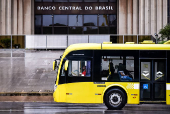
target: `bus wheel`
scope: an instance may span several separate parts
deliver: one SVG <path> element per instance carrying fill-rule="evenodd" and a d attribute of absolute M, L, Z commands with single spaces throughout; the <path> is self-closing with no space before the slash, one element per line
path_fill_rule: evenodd
<path fill-rule="evenodd" d="M 126 98 L 125 94 L 122 90 L 118 89 L 114 88 L 116 89 L 112 89 L 108 91 L 107 92 L 105 95 L 104 100 L 105 104 L 108 108 L 109 109 L 115 110 L 119 110 L 123 108 L 125 106 L 126 102 Z"/>

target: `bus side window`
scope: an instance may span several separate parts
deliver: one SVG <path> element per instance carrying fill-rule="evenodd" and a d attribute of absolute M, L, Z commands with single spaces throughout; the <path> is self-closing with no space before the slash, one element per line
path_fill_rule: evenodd
<path fill-rule="evenodd" d="M 91 61 L 89 60 L 80 60 L 82 61 L 76 60 L 71 60 L 69 61 L 68 76 L 73 77 L 77 76 L 84 77 L 91 77 Z"/>
<path fill-rule="evenodd" d="M 132 81 L 134 78 L 134 57 L 132 56 L 102 56 L 101 61 L 102 61 L 101 66 L 101 80 L 104 81 L 111 81 L 109 82 L 116 81 Z"/>

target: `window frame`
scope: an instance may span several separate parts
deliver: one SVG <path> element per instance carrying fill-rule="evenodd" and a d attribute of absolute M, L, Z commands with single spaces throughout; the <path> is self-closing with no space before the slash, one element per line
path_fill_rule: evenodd
<path fill-rule="evenodd" d="M 68 76 L 68 72 L 67 71 L 66 78 L 66 83 L 82 82 L 93 82 L 92 78 L 93 80 L 93 59 L 90 57 L 73 57 L 75 58 L 71 57 L 69 57 L 71 58 L 67 60 L 72 61 L 91 61 L 91 76 L 86 77 L 88 76 Z"/>

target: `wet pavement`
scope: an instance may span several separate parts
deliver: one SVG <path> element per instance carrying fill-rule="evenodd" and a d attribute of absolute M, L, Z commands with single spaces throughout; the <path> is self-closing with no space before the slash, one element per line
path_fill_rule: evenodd
<path fill-rule="evenodd" d="M 127 105 L 121 110 L 108 110 L 105 106 L 104 104 L 67 104 L 63 103 L 47 102 L 0 102 L 0 114 L 41 114 L 64 114 L 144 114 L 142 113 L 149 114 L 169 114 L 170 112 L 170 106 L 166 105 L 156 104 L 151 104 L 133 105 Z"/>
<path fill-rule="evenodd" d="M 53 51 L 47 50 L 49 51 L 26 50 L 0 50 L 0 92 L 28 92 L 33 91 L 38 92 L 36 91 L 44 92 L 53 91 L 53 87 L 56 79 L 56 72 L 52 70 L 52 66 L 53 60 L 54 60 L 58 58 L 63 54 L 64 50 Z"/>

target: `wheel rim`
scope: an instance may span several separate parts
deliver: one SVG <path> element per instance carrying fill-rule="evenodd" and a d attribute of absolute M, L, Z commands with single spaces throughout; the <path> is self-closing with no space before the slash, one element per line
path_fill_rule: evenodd
<path fill-rule="evenodd" d="M 122 100 L 122 96 L 118 93 L 113 93 L 109 96 L 109 100 L 110 104 L 114 106 L 119 106 L 117 105 L 121 104 Z"/>

